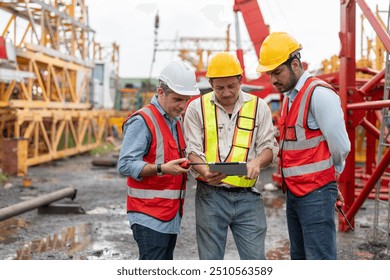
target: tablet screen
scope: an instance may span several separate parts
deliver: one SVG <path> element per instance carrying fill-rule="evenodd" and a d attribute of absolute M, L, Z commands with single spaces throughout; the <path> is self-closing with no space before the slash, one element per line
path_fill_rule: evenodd
<path fill-rule="evenodd" d="M 247 171 L 246 162 L 219 162 L 217 163 L 209 163 L 209 170 L 213 172 L 219 172 L 228 175 L 240 176 L 244 176 L 247 175 Z"/>

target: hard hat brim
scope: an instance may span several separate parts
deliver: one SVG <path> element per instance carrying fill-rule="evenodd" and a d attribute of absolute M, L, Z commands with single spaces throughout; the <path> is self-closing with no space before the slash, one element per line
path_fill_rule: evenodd
<path fill-rule="evenodd" d="M 198 88 L 197 90 L 191 91 L 184 91 L 176 92 L 177 94 L 185 96 L 195 96 L 200 94 L 200 90 Z"/>
<path fill-rule="evenodd" d="M 218 78 L 227 78 L 231 77 L 242 76 L 243 71 L 242 73 L 241 71 L 241 73 L 229 75 L 228 76 L 224 75 L 207 75 L 207 74 L 205 75 L 206 77 L 211 79 Z"/>
<path fill-rule="evenodd" d="M 274 65 L 262 66 L 264 65 L 259 65 L 256 70 L 256 71 L 261 73 L 271 71 L 277 68 L 277 67 L 281 65 L 282 64 L 272 64 Z"/>

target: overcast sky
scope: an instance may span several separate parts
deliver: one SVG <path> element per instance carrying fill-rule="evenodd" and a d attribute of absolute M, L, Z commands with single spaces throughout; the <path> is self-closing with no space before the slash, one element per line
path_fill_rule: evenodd
<path fill-rule="evenodd" d="M 161 70 L 170 60 L 178 57 L 178 52 L 157 52 L 155 63 L 151 67 L 154 45 L 154 19 L 157 12 L 160 18 L 160 24 L 158 32 L 158 40 L 174 40 L 181 37 L 215 37 L 222 38 L 226 36 L 227 25 L 232 24 L 230 31 L 231 40 L 235 40 L 235 33 L 233 8 L 234 0 L 160 0 L 156 1 L 138 0 L 115 0 L 107 2 L 106 0 L 90 0 L 85 2 L 89 8 L 89 17 L 90 25 L 96 32 L 96 41 L 106 44 L 114 41 L 120 45 L 120 77 L 148 77 L 152 68 L 152 77 L 156 77 Z M 302 59 L 309 63 L 309 69 L 313 70 L 321 66 L 321 61 L 339 53 L 340 44 L 338 35 L 340 23 L 340 0 L 258 0 L 265 21 L 270 27 L 271 31 L 286 31 L 295 37 L 303 46 Z M 246 70 L 249 75 L 256 75 L 257 60 L 254 50 L 249 50 L 245 57 Z M 365 0 L 374 12 L 377 3 L 382 11 L 387 10 L 389 6 L 389 0 Z M 241 15 L 239 13 L 241 39 L 249 45 L 249 37 Z M 366 35 L 372 37 L 374 33 L 366 22 Z M 360 18 L 360 10 L 357 4 L 357 18 Z M 359 31 L 360 35 L 360 25 L 356 25 Z"/>

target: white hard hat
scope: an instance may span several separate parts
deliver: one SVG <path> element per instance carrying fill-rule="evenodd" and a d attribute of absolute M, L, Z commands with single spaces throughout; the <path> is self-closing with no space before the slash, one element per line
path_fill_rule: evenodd
<path fill-rule="evenodd" d="M 199 90 L 196 83 L 196 78 L 194 70 L 186 63 L 180 60 L 176 60 L 169 63 L 162 71 L 158 79 L 166 83 L 171 90 L 178 94 L 183 95 L 191 96 L 200 94 Z"/>

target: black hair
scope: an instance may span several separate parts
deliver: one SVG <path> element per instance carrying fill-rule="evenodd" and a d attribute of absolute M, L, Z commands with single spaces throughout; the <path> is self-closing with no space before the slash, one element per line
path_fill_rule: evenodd
<path fill-rule="evenodd" d="M 291 64 L 294 59 L 297 59 L 300 67 L 301 68 L 303 67 L 300 59 L 301 57 L 300 53 L 298 53 L 294 55 L 285 61 L 282 65 L 286 65 L 290 70 L 291 68 Z"/>

